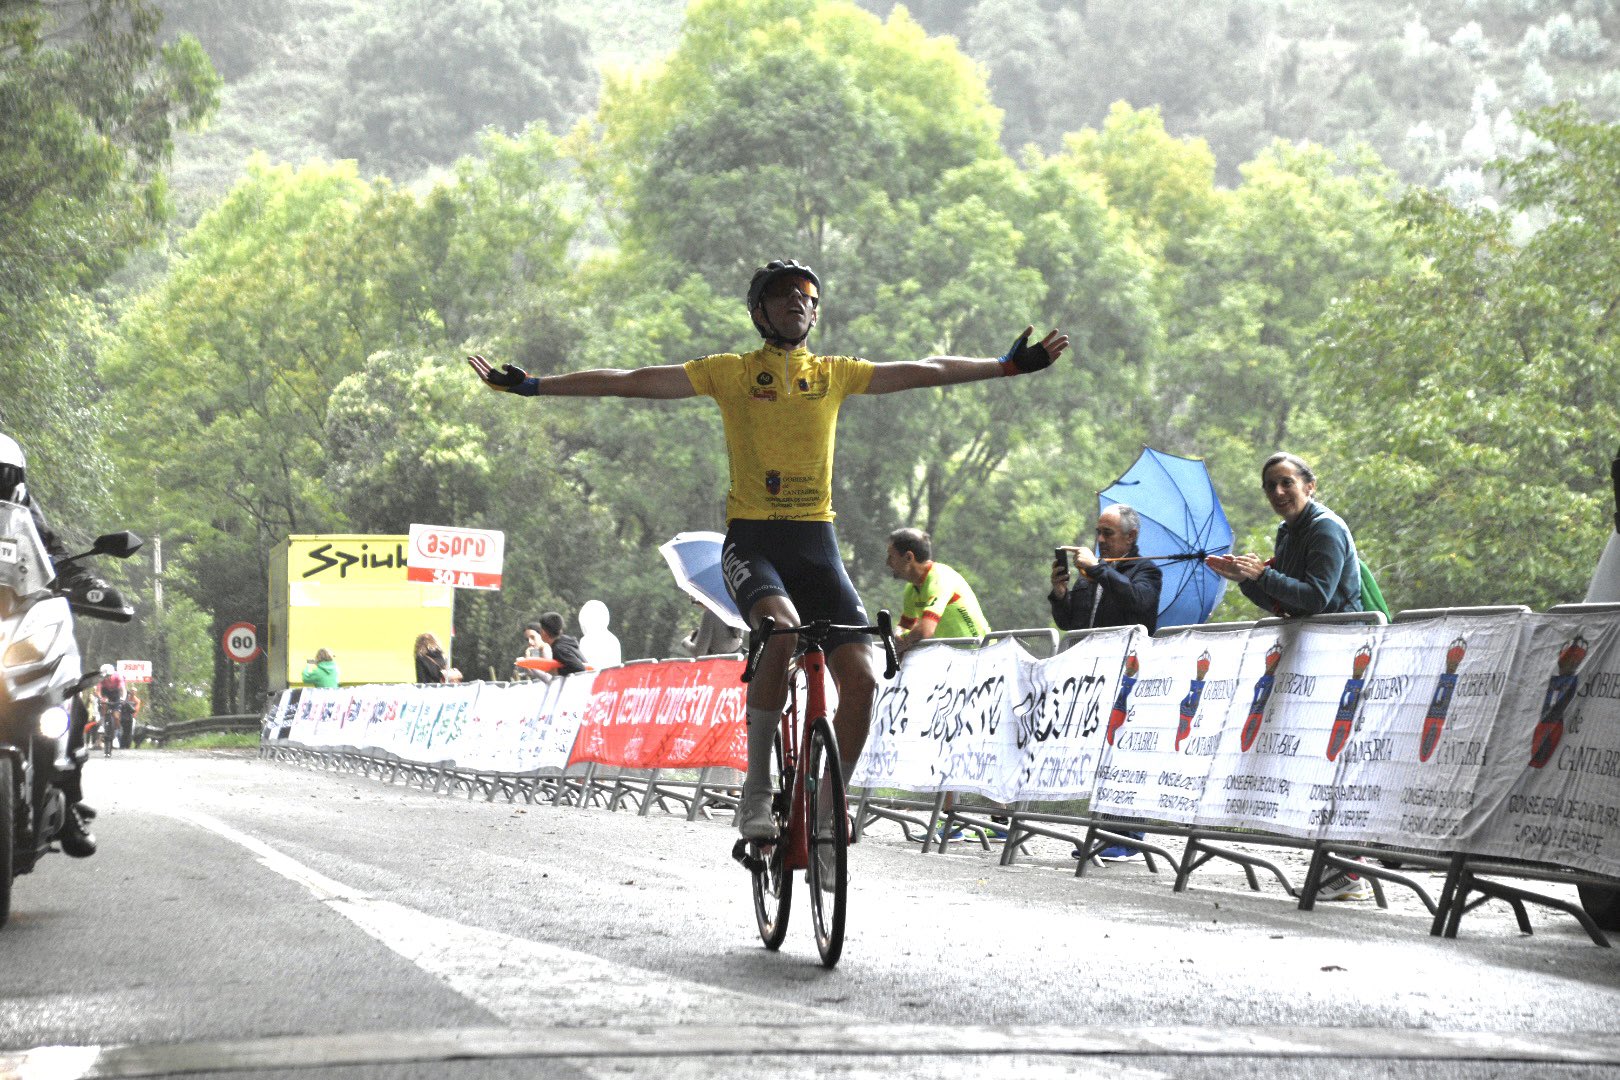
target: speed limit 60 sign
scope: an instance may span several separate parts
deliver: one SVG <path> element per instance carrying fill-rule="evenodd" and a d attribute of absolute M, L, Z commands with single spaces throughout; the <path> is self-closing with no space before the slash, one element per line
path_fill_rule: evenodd
<path fill-rule="evenodd" d="M 231 625 L 225 630 L 222 640 L 223 649 L 228 658 L 237 663 L 247 663 L 258 657 L 261 652 L 257 638 L 257 629 L 252 623 L 239 622 Z"/>

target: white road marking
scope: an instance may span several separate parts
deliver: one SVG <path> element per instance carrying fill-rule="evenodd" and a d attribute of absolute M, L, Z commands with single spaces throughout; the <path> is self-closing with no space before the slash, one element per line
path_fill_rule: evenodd
<path fill-rule="evenodd" d="M 843 1020 L 845 1013 L 746 994 L 610 961 L 588 953 L 529 940 L 435 916 L 389 901 L 373 898 L 321 874 L 263 842 L 208 815 L 187 809 L 168 808 L 164 812 L 225 838 L 252 852 L 264 866 L 308 889 L 318 899 L 405 959 L 506 1023 L 515 1026 L 580 1026 L 621 1024 L 625 1016 L 647 1016 L 662 1024 L 721 1024 L 747 1018 L 770 1022 Z"/>
<path fill-rule="evenodd" d="M 469 926 L 364 895 L 209 815 L 168 807 L 164 812 L 240 845 L 270 869 L 301 886 L 377 940 L 504 1022 L 510 1027 L 275 1037 L 174 1044 L 40 1048 L 0 1053 L 0 1080 L 77 1080 L 88 1077 L 131 1078 L 199 1073 L 470 1060 L 567 1059 L 588 1076 L 591 1062 L 609 1058 L 613 1075 L 634 1075 L 686 1077 L 725 1058 L 791 1063 L 807 1073 L 852 1077 L 909 1075 L 909 1066 L 962 1064 L 990 1057 L 996 1069 L 1027 1075 L 1162 1080 L 1163 1074 L 1124 1066 L 1130 1059 L 1151 1056 L 1253 1060 L 1428 1061 L 1620 1065 L 1620 1034 L 1496 1033 L 1340 1028 L 953 1026 L 860 1023 L 832 1011 L 743 994 L 600 959 L 593 955 Z M 634 1016 L 656 1016 L 656 1025 L 626 1021 Z"/>

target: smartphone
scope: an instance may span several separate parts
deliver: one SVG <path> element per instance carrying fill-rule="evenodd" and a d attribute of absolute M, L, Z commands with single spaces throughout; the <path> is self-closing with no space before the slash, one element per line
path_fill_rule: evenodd
<path fill-rule="evenodd" d="M 1060 568 L 1067 572 L 1068 566 L 1068 553 L 1063 547 L 1055 547 L 1054 551 L 1053 564 L 1054 568 Z"/>

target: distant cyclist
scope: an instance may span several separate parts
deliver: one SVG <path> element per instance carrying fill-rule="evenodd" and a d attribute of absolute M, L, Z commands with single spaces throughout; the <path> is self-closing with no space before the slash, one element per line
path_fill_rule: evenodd
<path fill-rule="evenodd" d="M 126 681 L 111 664 L 105 664 L 100 667 L 101 678 L 96 691 L 103 723 L 103 736 L 110 745 L 115 737 L 132 727 L 132 722 L 126 725 L 126 713 L 132 714 Z M 128 746 L 127 735 L 121 745 Z"/>
<path fill-rule="evenodd" d="M 714 354 L 679 365 L 585 370 L 537 378 L 507 363 L 498 369 L 480 355 L 467 360 L 490 389 L 528 396 L 604 396 L 667 399 L 711 396 L 720 408 L 729 456 L 728 525 L 721 565 L 731 594 L 754 628 L 767 616 L 781 626 L 827 618 L 837 624 L 866 625 L 870 621 L 848 577 L 834 529 L 831 497 L 836 418 L 845 398 L 1036 372 L 1049 366 L 1067 349 L 1068 338 L 1055 330 L 1034 345 L 1028 326 L 1001 358 L 932 357 L 923 360 L 877 364 L 854 357 L 815 356 L 804 345 L 818 318 L 821 281 L 811 268 L 789 259 L 773 261 L 753 272 L 746 307 L 765 344 L 752 352 Z M 747 694 L 748 766 L 737 823 L 744 837 L 766 841 L 777 834 L 771 811 L 771 758 L 773 738 L 785 699 L 794 639 L 787 635 L 770 638 Z M 824 643 L 839 695 L 834 726 L 847 776 L 865 744 L 876 676 L 868 637 L 830 634 Z"/>

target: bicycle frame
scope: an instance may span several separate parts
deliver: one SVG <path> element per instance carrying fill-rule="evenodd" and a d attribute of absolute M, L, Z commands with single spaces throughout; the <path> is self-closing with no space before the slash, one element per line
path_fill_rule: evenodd
<path fill-rule="evenodd" d="M 789 685 L 787 706 L 780 720 L 785 771 L 792 776 L 788 842 L 784 866 L 791 871 L 805 870 L 809 862 L 808 822 L 809 818 L 809 797 L 805 781 L 807 770 L 801 768 L 802 748 L 808 744 L 809 733 L 816 720 L 826 715 L 825 681 L 826 676 L 825 655 L 819 643 L 813 643 L 798 659 L 798 668 L 805 678 L 804 707 L 801 720 L 798 694 Z"/>
<path fill-rule="evenodd" d="M 770 807 L 779 829 L 776 839 L 738 839 L 732 854 L 751 873 L 755 915 L 765 947 L 774 951 L 782 945 L 792 904 L 792 880 L 796 873 L 804 870 L 818 950 L 825 967 L 835 966 L 842 952 L 846 921 L 848 824 L 847 790 L 837 737 L 827 713 L 826 658 L 822 640 L 831 630 L 878 634 L 886 657 L 885 677 L 892 677 L 898 665 L 889 613 L 880 610 L 875 626 L 835 626 L 825 619 L 801 626 L 778 628 L 771 618 L 762 619 L 748 654 L 742 680 L 751 682 L 767 641 L 774 634 L 795 634 L 804 650 L 788 671 L 787 697 L 772 741 L 780 747 L 782 787 Z M 805 681 L 802 696 L 796 684 L 801 673 Z"/>

